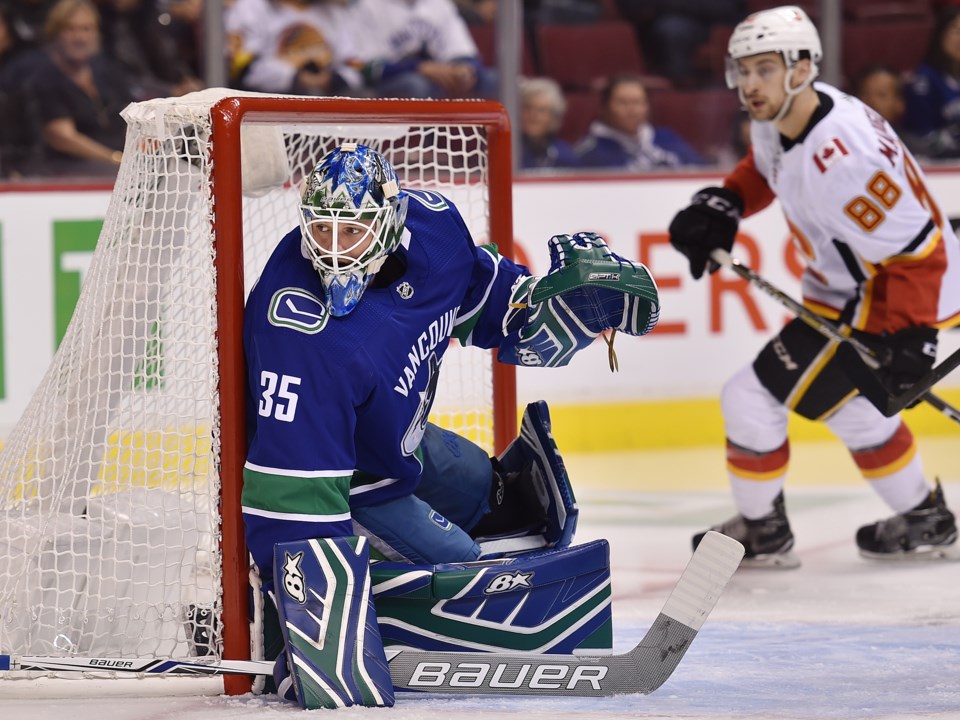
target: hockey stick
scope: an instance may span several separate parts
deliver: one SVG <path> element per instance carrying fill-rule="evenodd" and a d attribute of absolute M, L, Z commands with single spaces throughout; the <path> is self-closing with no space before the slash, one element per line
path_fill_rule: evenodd
<path fill-rule="evenodd" d="M 956 410 L 945 403 L 942 409 L 935 402 L 940 399 L 929 392 L 930 388 L 949 374 L 960 365 L 960 349 L 954 352 L 938 365 L 929 371 L 906 390 L 899 394 L 892 393 L 869 367 L 865 365 L 861 357 L 854 350 L 845 351 L 841 359 L 847 372 L 854 380 L 862 394 L 886 416 L 892 416 L 921 399 L 932 404 L 949 417 L 957 421 Z"/>
<path fill-rule="evenodd" d="M 846 335 L 834 324 L 813 312 L 773 285 L 723 249 L 715 249 L 711 254 L 711 260 L 730 270 L 776 300 L 825 337 L 840 343 L 837 351 L 838 357 L 860 392 L 886 416 L 892 416 L 918 398 L 933 406 L 948 418 L 960 423 L 960 410 L 927 390 L 934 384 L 958 365 L 960 361 L 954 357 L 956 353 L 939 366 L 931 370 L 906 393 L 902 404 L 898 407 L 891 400 L 891 393 L 873 371 L 882 366 L 883 362 L 872 349 L 856 338 Z M 897 403 L 904 396 L 896 396 Z"/>
<path fill-rule="evenodd" d="M 603 696 L 640 693 L 649 694 L 661 686 L 674 671 L 740 563 L 745 548 L 736 540 L 715 532 L 707 532 L 660 612 L 640 643 L 626 654 L 596 657 L 529 653 L 475 653 L 387 650 L 392 681 L 397 690 L 468 695 Z M 128 673 L 194 675 L 236 674 L 271 675 L 274 662 L 258 661 L 181 662 L 169 659 L 70 658 L 0 655 L 0 671 L 77 671 L 81 672 L 114 671 Z"/>

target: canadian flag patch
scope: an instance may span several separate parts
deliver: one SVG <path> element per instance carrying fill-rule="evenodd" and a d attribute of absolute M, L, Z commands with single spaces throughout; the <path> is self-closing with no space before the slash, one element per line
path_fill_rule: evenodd
<path fill-rule="evenodd" d="M 814 161 L 821 173 L 825 173 L 832 164 L 850 153 L 839 138 L 834 137 L 825 142 L 818 147 L 814 156 Z"/>

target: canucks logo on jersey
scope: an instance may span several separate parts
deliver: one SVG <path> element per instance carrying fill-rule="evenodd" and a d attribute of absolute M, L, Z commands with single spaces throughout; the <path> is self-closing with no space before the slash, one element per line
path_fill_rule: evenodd
<path fill-rule="evenodd" d="M 321 300 L 311 293 L 299 288 L 288 287 L 277 291 L 272 297 L 269 308 L 268 321 L 275 326 L 291 329 L 308 334 L 313 334 L 321 332 L 327 324 L 329 317 L 324 304 Z"/>

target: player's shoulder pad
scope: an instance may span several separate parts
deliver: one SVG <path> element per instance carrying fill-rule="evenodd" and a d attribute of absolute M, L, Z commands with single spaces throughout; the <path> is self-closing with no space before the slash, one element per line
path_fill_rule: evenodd
<path fill-rule="evenodd" d="M 419 227 L 424 228 L 437 226 L 436 219 L 438 215 L 454 222 L 467 237 L 472 246 L 473 241 L 466 223 L 455 204 L 445 196 L 435 191 L 417 190 L 405 190 L 411 200 L 408 206 L 407 223 L 408 227 Z"/>
<path fill-rule="evenodd" d="M 452 205 L 445 196 L 435 191 L 419 190 L 405 190 L 411 201 L 414 201 L 426 209 L 435 212 L 442 212 L 450 208 Z"/>

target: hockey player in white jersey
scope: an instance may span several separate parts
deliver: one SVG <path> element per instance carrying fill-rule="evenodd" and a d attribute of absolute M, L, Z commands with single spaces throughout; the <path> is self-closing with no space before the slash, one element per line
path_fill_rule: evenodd
<path fill-rule="evenodd" d="M 709 254 L 717 248 L 731 250 L 741 217 L 753 215 L 778 198 L 806 268 L 802 280 L 803 303 L 826 319 L 841 323 L 888 360 L 882 370 L 892 390 L 909 386 L 935 363 L 938 330 L 960 324 L 960 245 L 926 186 L 922 171 L 888 123 L 880 115 L 856 99 L 816 80 L 822 47 L 815 26 L 800 8 L 789 6 L 756 12 L 737 25 L 728 43 L 727 84 L 738 93 L 751 118 L 751 149 L 720 187 L 703 188 L 670 224 L 670 243 L 688 257 L 693 278 L 717 269 Z M 865 479 L 893 511 L 893 517 L 859 528 L 855 539 L 862 555 L 876 559 L 956 556 L 957 527 L 939 486 L 926 479 L 914 437 L 899 416 L 887 418 L 857 392 L 835 357 L 836 345 L 796 318 L 763 348 L 754 361 L 733 376 L 722 390 L 728 474 L 739 515 L 715 528 L 744 542 L 748 564 L 796 567 L 793 536 L 785 510 L 783 488 L 789 459 L 788 412 L 824 422 L 848 449 Z"/>

